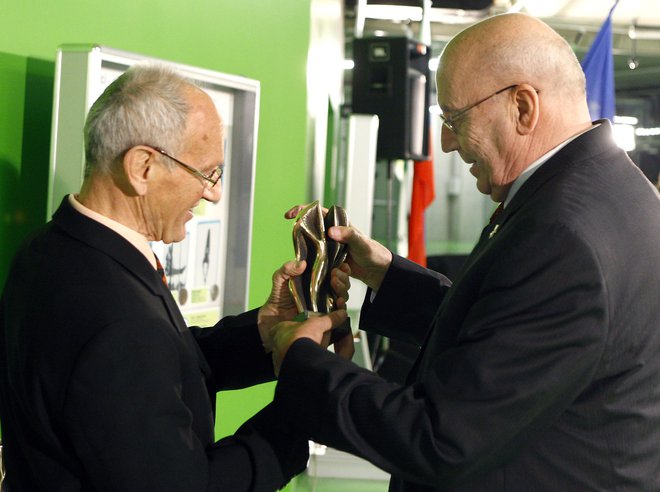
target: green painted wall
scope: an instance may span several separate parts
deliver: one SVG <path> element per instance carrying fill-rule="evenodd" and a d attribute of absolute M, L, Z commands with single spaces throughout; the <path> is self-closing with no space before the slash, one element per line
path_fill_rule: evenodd
<path fill-rule="evenodd" d="M 310 0 L 160 0 L 152 2 L 83 0 L 27 0 L 17 1 L 0 0 L 0 289 L 4 284 L 10 259 L 24 235 L 45 221 L 54 62 L 57 46 L 66 43 L 93 43 L 256 79 L 262 82 L 251 269 L 250 307 L 259 306 L 269 294 L 271 273 L 294 254 L 290 238 L 291 224 L 281 218 L 290 205 L 305 202 L 308 178 L 306 159 L 306 67 L 309 42 Z M 268 384 L 247 390 L 220 394 L 218 435 L 230 433 L 252 412 L 264 406 L 272 398 L 273 384 Z"/>

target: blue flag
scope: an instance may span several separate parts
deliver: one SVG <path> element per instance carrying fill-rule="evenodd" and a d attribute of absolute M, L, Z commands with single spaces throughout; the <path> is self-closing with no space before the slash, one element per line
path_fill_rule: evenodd
<path fill-rule="evenodd" d="M 586 77 L 586 85 L 587 99 L 592 120 L 607 118 L 612 122 L 615 112 L 615 101 L 614 78 L 612 47 L 612 24 L 611 20 L 612 14 L 620 0 L 616 0 L 606 19 L 581 63 Z"/>

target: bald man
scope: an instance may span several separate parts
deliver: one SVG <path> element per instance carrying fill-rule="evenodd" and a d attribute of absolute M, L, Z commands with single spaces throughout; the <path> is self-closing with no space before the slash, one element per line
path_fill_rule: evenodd
<path fill-rule="evenodd" d="M 328 234 L 348 244 L 351 273 L 370 287 L 360 318 L 361 328 L 419 345 L 422 349 L 405 385 L 393 384 L 321 349 L 302 330 L 276 342 L 275 353 L 281 365 L 275 400 L 286 406 L 294 424 L 317 441 L 360 456 L 392 474 L 390 491 L 536 491 L 660 491 L 660 304 L 656 298 L 660 283 L 660 199 L 656 190 L 613 140 L 609 121 L 589 121 L 584 76 L 568 44 L 544 23 L 519 13 L 490 18 L 464 30 L 449 43 L 441 56 L 437 75 L 438 101 L 442 111 L 442 150 L 457 151 L 475 176 L 477 188 L 498 203 L 501 211 L 483 233 L 452 286 L 446 278 L 397 256 L 353 228 L 334 227 Z"/>

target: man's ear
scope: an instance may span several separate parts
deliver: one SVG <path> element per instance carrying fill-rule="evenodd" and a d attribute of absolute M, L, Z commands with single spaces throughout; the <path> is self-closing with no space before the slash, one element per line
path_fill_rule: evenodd
<path fill-rule="evenodd" d="M 123 167 L 127 183 L 131 192 L 138 196 L 142 196 L 146 194 L 148 187 L 149 180 L 153 175 L 156 156 L 152 150 L 145 146 L 134 146 L 127 151 L 123 158 Z"/>
<path fill-rule="evenodd" d="M 534 130 L 538 122 L 540 114 L 540 103 L 537 90 L 532 86 L 528 84 L 521 84 L 516 88 L 514 96 L 517 109 L 517 130 L 520 135 L 528 135 Z"/>

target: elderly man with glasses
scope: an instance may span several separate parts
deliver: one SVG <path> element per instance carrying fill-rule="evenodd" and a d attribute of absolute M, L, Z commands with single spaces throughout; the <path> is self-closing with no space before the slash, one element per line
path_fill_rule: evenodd
<path fill-rule="evenodd" d="M 226 317 L 210 328 L 187 327 L 157 268 L 159 263 L 149 247 L 149 241 L 177 242 L 185 239 L 185 225 L 202 199 L 213 203 L 221 200 L 224 154 L 223 123 L 209 95 L 164 66 L 134 66 L 112 83 L 91 108 L 85 125 L 86 155 L 85 179 L 80 193 L 66 197 L 50 222 L 31 236 L 16 256 L 0 303 L 0 414 L 8 490 L 12 492 L 65 491 L 180 492 L 210 491 L 270 491 L 280 488 L 305 467 L 308 454 L 307 436 L 284 425 L 279 405 L 271 404 L 247 420 L 234 435 L 214 441 L 215 393 L 220 390 L 241 388 L 274 379 L 270 330 L 275 323 L 295 317 L 295 303 L 288 289 L 288 278 L 303 273 L 305 263 L 288 262 L 273 275 L 271 296 L 262 307 L 238 316 Z M 334 269 L 332 287 L 345 299 L 349 281 L 345 272 Z M 320 325 L 341 324 L 346 312 L 340 311 L 314 321 Z"/>
<path fill-rule="evenodd" d="M 585 77 L 569 45 L 543 22 L 519 13 L 493 17 L 467 28 L 450 41 L 441 55 L 437 77 L 438 101 L 442 112 L 442 150 L 458 152 L 476 178 L 478 189 L 501 205 L 501 211 L 487 227 L 452 284 L 448 279 L 397 256 L 351 227 L 332 227 L 330 237 L 348 244 L 351 273 L 370 287 L 360 318 L 361 328 L 422 347 L 405 385 L 389 382 L 327 352 L 292 329 L 287 339 L 278 339 L 274 350 L 280 364 L 275 401 L 286 405 L 292 422 L 316 441 L 359 455 L 392 474 L 390 492 L 443 491 L 478 492 L 660 490 L 660 283 L 660 199 L 656 190 L 613 140 L 609 121 L 590 121 L 585 94 Z"/>

